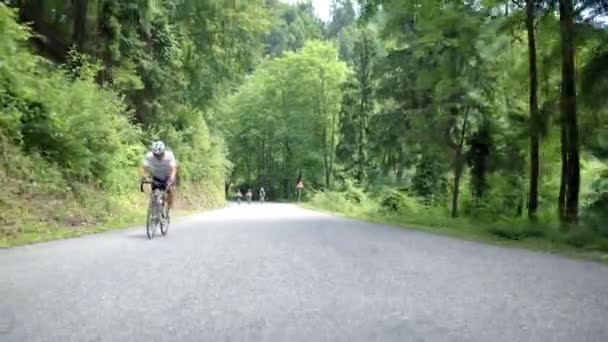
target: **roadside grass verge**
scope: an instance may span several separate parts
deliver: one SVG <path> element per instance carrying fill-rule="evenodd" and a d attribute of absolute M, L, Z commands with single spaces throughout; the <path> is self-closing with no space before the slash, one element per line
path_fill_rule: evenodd
<path fill-rule="evenodd" d="M 570 229 L 568 232 L 563 232 L 555 225 L 545 223 L 531 224 L 523 219 L 499 218 L 491 222 L 463 217 L 452 219 L 445 209 L 434 207 L 426 207 L 405 203 L 397 210 L 386 210 L 378 201 L 364 196 L 352 198 L 339 192 L 316 193 L 309 202 L 301 203 L 303 207 L 310 209 L 375 223 L 385 224 L 473 241 L 502 246 L 523 248 L 530 250 L 551 253 L 581 259 L 590 260 L 608 263 L 608 238 L 601 235 L 583 226 Z"/>
<path fill-rule="evenodd" d="M 4 248 L 61 239 L 73 238 L 91 234 L 136 227 L 144 227 L 147 211 L 147 203 L 148 195 L 136 192 L 118 196 L 112 196 L 99 191 L 92 191 L 78 198 L 59 199 L 41 198 L 37 200 L 26 200 L 20 199 L 12 201 L 12 212 L 3 211 L 4 224 L 0 224 L 0 248 Z M 216 198 L 211 199 L 189 193 L 178 200 L 172 214 L 173 219 L 179 219 L 205 210 L 221 207 L 224 203 Z"/>
<path fill-rule="evenodd" d="M 133 212 L 130 216 L 126 216 L 97 225 L 76 227 L 54 226 L 39 225 L 37 228 L 34 224 L 23 228 L 23 232 L 13 237 L 4 237 L 0 242 L 0 248 L 5 248 L 57 240 L 75 238 L 87 235 L 125 229 L 137 227 L 142 227 L 142 235 L 146 233 L 144 230 L 146 215 L 145 211 Z M 199 212 L 198 210 L 188 209 L 177 209 L 172 212 L 173 223 L 177 222 L 180 218 L 184 218 Z"/>

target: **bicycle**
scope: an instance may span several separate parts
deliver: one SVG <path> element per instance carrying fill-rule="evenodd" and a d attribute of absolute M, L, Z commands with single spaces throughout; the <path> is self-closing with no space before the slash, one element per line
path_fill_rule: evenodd
<path fill-rule="evenodd" d="M 148 208 L 146 224 L 146 232 L 148 239 L 152 239 L 156 233 L 157 229 L 160 228 L 162 235 L 166 235 L 168 232 L 170 219 L 169 210 L 167 203 L 165 200 L 166 194 L 165 184 L 160 182 L 154 181 L 142 180 L 140 184 L 140 189 L 142 193 L 144 190 L 144 184 L 154 185 L 150 195 L 150 200 Z"/>

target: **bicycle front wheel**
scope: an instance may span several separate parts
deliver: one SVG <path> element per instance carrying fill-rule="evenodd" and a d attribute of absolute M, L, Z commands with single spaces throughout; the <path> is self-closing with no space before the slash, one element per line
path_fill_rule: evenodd
<path fill-rule="evenodd" d="M 152 210 L 151 206 L 149 206 L 147 214 L 146 227 L 146 234 L 149 240 L 153 238 L 152 227 Z"/>
<path fill-rule="evenodd" d="M 147 217 L 146 230 L 147 237 L 151 240 L 154 236 L 158 227 L 159 223 L 159 220 L 156 206 L 152 203 L 151 203 L 148 209 Z"/>
<path fill-rule="evenodd" d="M 167 235 L 169 227 L 170 219 L 170 211 L 167 205 L 165 205 L 164 208 L 163 213 L 163 217 L 161 220 L 161 224 L 160 226 L 162 235 Z"/>

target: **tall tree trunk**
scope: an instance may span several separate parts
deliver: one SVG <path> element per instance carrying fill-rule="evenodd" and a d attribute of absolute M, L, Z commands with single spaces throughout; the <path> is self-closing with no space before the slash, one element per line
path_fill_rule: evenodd
<path fill-rule="evenodd" d="M 580 181 L 580 167 L 578 137 L 576 94 L 575 67 L 575 57 L 573 5 L 572 0 L 560 0 L 560 22 L 562 42 L 562 78 L 561 97 L 562 125 L 565 125 L 567 138 L 562 144 L 566 143 L 567 164 L 565 199 L 565 223 L 574 224 L 578 223 L 578 209 Z"/>
<path fill-rule="evenodd" d="M 263 183 L 266 166 L 265 167 L 266 155 L 266 150 L 265 137 L 263 137 L 261 143 L 260 154 L 258 158 L 258 173 L 257 177 L 258 185 L 256 186 L 260 186 Z"/>
<path fill-rule="evenodd" d="M 269 143 L 268 150 L 266 154 L 266 163 L 265 161 L 267 171 L 264 182 L 264 187 L 268 187 L 267 192 L 271 190 L 273 187 L 271 181 L 274 174 L 272 156 L 272 145 L 273 144 Z"/>
<path fill-rule="evenodd" d="M 291 184 L 291 180 L 288 175 L 290 174 L 291 170 L 291 149 L 289 143 L 289 137 L 288 134 L 285 138 L 285 152 L 284 150 L 285 156 L 284 155 L 285 161 L 285 170 L 283 182 L 284 188 L 284 195 L 286 199 L 290 198 L 290 194 L 293 188 Z"/>
<path fill-rule="evenodd" d="M 292 159 L 290 143 L 289 137 L 290 137 L 289 131 L 285 136 L 284 151 L 284 177 L 283 179 L 284 195 L 286 199 L 289 199 L 291 192 L 292 194 L 293 188 L 289 175 L 291 171 L 291 157 Z M 281 88 L 281 94 L 283 114 L 287 119 L 288 117 L 287 95 L 284 88 Z"/>
<path fill-rule="evenodd" d="M 76 44 L 81 53 L 84 49 L 86 34 L 86 27 L 88 11 L 88 0 L 72 0 L 73 12 L 73 23 L 72 42 Z"/>
<path fill-rule="evenodd" d="M 367 140 L 366 133 L 368 125 L 369 110 L 370 96 L 371 63 L 372 54 L 368 35 L 366 31 L 363 31 L 361 57 L 358 63 L 358 69 L 360 93 L 358 113 L 358 148 L 357 171 L 357 180 L 362 184 L 366 178 L 366 171 L 365 169 L 367 164 L 366 145 Z"/>
<path fill-rule="evenodd" d="M 538 195 L 538 183 L 540 163 L 539 158 L 539 150 L 540 140 L 538 122 L 539 124 L 538 93 L 538 79 L 535 32 L 534 22 L 535 20 L 534 7 L 534 0 L 526 0 L 526 7 L 527 17 L 526 21 L 528 41 L 529 69 L 530 85 L 529 103 L 530 117 L 529 121 L 530 147 L 530 182 L 528 202 L 528 216 L 531 221 L 537 221 Z"/>
<path fill-rule="evenodd" d="M 118 7 L 117 3 L 109 1 L 99 3 L 97 24 L 98 38 L 99 40 L 98 45 L 101 50 L 100 53 L 101 60 L 103 64 L 103 69 L 98 76 L 98 83 L 102 86 L 104 86 L 111 83 L 113 79 L 113 70 L 114 58 L 111 46 L 114 41 L 118 39 L 116 29 L 112 23 L 113 19 L 117 15 Z"/>
<path fill-rule="evenodd" d="M 328 190 L 332 185 L 332 181 L 334 162 L 335 155 L 336 137 L 337 113 L 332 113 L 331 127 L 330 132 L 330 140 L 329 169 L 328 185 L 327 183 Z"/>
<path fill-rule="evenodd" d="M 324 149 L 323 153 L 324 161 L 325 185 L 328 190 L 329 189 L 330 181 L 330 176 L 329 155 L 329 151 L 327 139 L 327 131 L 324 127 L 322 135 L 322 138 L 324 142 Z"/>
<path fill-rule="evenodd" d="M 228 200 L 231 197 L 229 193 L 230 188 L 231 184 L 231 182 L 229 178 L 228 177 L 225 181 L 225 187 L 224 185 L 225 191 L 225 196 Z"/>
<path fill-rule="evenodd" d="M 364 87 L 362 84 L 362 89 L 359 110 L 359 115 L 358 122 L 359 120 L 358 135 L 358 144 L 357 148 L 358 152 L 357 161 L 357 180 L 361 185 L 364 181 L 364 166 L 365 162 L 364 149 L 364 133 L 365 135 L 364 126 L 364 91 Z"/>
<path fill-rule="evenodd" d="M 563 112 L 562 111 L 561 120 L 561 134 L 560 138 L 561 140 L 561 149 L 560 153 L 562 162 L 561 169 L 560 186 L 558 198 L 558 215 L 560 222 L 565 223 L 566 221 L 566 196 L 567 190 L 568 168 L 568 156 L 566 144 L 567 138 L 566 126 L 564 122 Z"/>
<path fill-rule="evenodd" d="M 395 177 L 398 184 L 400 184 L 403 179 L 403 168 L 401 164 L 402 163 L 398 163 L 396 169 Z"/>
<path fill-rule="evenodd" d="M 328 190 L 331 186 L 331 178 L 333 170 L 333 157 L 335 153 L 335 138 L 336 114 L 330 113 L 331 117 L 328 118 L 328 113 L 325 94 L 325 71 L 321 68 L 320 73 L 321 82 L 319 89 L 319 101 L 318 112 L 324 124 L 322 128 L 322 139 L 324 146 L 324 159 L 325 181 L 325 186 Z"/>
<path fill-rule="evenodd" d="M 64 63 L 69 50 L 69 42 L 59 30 L 52 23 L 46 22 L 44 8 L 38 2 L 21 0 L 17 4 L 10 5 L 19 7 L 19 18 L 21 22 L 26 22 L 31 23 L 31 29 L 37 34 L 31 35 L 31 41 L 40 51 L 46 57 L 58 62 Z"/>
<path fill-rule="evenodd" d="M 453 192 L 452 201 L 452 210 L 451 214 L 452 218 L 458 217 L 458 199 L 459 195 L 460 183 L 462 172 L 463 165 L 462 161 L 462 157 L 464 145 L 466 131 L 468 122 L 469 109 L 468 107 L 465 111 L 463 122 L 461 129 L 460 139 L 456 151 L 455 155 L 454 176 Z"/>

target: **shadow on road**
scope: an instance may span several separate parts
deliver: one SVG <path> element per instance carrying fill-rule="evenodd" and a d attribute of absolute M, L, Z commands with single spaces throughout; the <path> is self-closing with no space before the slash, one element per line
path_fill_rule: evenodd
<path fill-rule="evenodd" d="M 144 240 L 148 240 L 145 230 L 141 232 L 137 232 L 126 234 L 126 237 L 129 239 Z M 155 238 L 157 237 L 156 235 Z"/>

